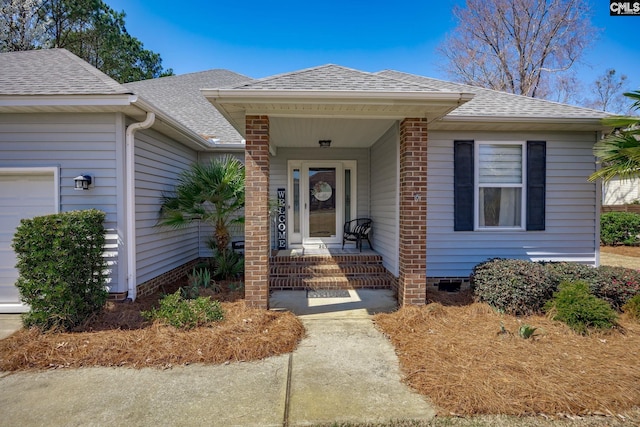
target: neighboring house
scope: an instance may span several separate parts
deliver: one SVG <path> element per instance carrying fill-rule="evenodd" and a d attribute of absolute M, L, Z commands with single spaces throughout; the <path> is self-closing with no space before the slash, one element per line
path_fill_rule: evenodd
<path fill-rule="evenodd" d="M 170 189 L 179 173 L 193 161 L 205 161 L 218 152 L 244 152 L 246 170 L 245 281 L 247 303 L 264 308 L 268 307 L 271 228 L 269 205 L 282 188 L 286 197 L 285 241 L 288 248 L 341 247 L 343 222 L 356 217 L 373 218 L 372 245 L 395 280 L 400 304 L 424 304 L 428 284 L 467 279 L 474 265 L 494 256 L 542 260 L 564 260 L 598 265 L 599 186 L 586 179 L 596 169 L 592 148 L 601 131 L 602 112 L 391 71 L 371 73 L 329 65 L 256 80 L 221 70 L 158 79 L 121 86 L 64 50 L 0 54 L 0 178 L 0 206 L 15 206 L 22 195 L 37 196 L 42 185 L 43 209 L 0 210 L 0 214 L 14 219 L 54 211 L 94 207 L 107 211 L 112 266 L 111 291 L 115 296 L 132 298 L 185 271 L 206 252 L 196 226 L 179 232 L 155 227 L 162 192 Z M 12 269 L 8 246 L 14 226 L 1 221 L 0 298 L 8 298 Z M 89 191 L 73 191 L 73 177 L 84 174 L 95 178 Z M 153 117 L 139 129 L 132 124 Z"/>
<path fill-rule="evenodd" d="M 622 205 L 640 202 L 640 178 L 624 179 L 615 178 L 606 183 L 603 184 L 603 205 Z"/>

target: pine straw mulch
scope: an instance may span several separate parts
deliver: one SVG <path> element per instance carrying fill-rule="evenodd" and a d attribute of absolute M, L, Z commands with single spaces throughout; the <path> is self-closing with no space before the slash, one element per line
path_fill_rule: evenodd
<path fill-rule="evenodd" d="M 168 368 L 172 366 L 196 363 L 209 364 L 256 360 L 293 351 L 304 335 L 304 328 L 296 316 L 287 312 L 275 312 L 247 307 L 239 293 L 226 290 L 220 294 L 214 294 L 204 289 L 201 295 L 210 295 L 215 299 L 221 300 L 225 316 L 224 320 L 205 327 L 184 331 L 157 323 L 151 323 L 143 319 L 139 312 L 155 306 L 163 291 L 149 297 L 137 299 L 134 303 L 108 302 L 105 311 L 78 330 L 70 333 L 52 333 L 42 334 L 36 330 L 21 330 L 0 341 L 0 371 L 38 370 L 67 367 L 111 366 Z M 175 291 L 181 282 L 162 290 L 167 293 Z"/>
<path fill-rule="evenodd" d="M 452 294 L 430 292 L 431 298 L 441 300 L 422 307 L 405 307 L 394 313 L 376 315 L 375 321 L 379 329 L 389 337 L 396 349 L 407 383 L 422 394 L 428 396 L 439 409 L 441 415 L 470 415 L 493 414 L 518 415 L 563 415 L 616 414 L 640 407 L 640 325 L 622 316 L 618 329 L 585 336 L 577 335 L 563 324 L 541 316 L 516 317 L 498 314 L 487 305 L 473 302 L 469 291 Z M 518 329 L 524 323 L 538 328 L 536 336 L 526 340 L 518 336 Z"/>

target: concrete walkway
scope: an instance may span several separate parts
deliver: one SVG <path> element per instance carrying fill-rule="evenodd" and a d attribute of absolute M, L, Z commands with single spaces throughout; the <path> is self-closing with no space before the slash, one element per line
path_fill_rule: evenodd
<path fill-rule="evenodd" d="M 288 309 L 299 315 L 307 330 L 307 335 L 294 353 L 249 363 L 236 363 L 220 366 L 183 366 L 163 371 L 154 369 L 98 368 L 10 374 L 0 372 L 0 426 L 94 426 L 126 424 L 132 426 L 297 426 L 336 422 L 381 422 L 399 419 L 429 420 L 435 415 L 432 406 L 422 397 L 401 383 L 399 365 L 392 346 L 374 327 L 370 317 L 373 312 L 388 311 L 395 308 L 395 301 L 389 291 L 358 290 L 342 298 L 308 298 L 304 291 L 283 291 L 273 293 L 271 304 L 273 309 Z"/>
<path fill-rule="evenodd" d="M 0 339 L 5 338 L 21 328 L 22 324 L 21 318 L 19 314 L 0 314 Z"/>

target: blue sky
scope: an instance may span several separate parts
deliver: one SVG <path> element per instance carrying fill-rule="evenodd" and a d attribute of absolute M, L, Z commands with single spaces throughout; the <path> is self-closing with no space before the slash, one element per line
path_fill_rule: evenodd
<path fill-rule="evenodd" d="M 179 2 L 163 0 L 104 0 L 115 10 L 127 12 L 126 25 L 129 32 L 143 42 L 145 47 L 161 54 L 164 68 L 172 68 L 177 75 L 216 68 L 224 68 L 255 78 L 331 63 L 368 71 L 391 69 L 446 79 L 446 74 L 439 67 L 435 49 L 455 26 L 451 8 L 462 0 L 421 1 L 331 0 L 312 2 L 281 0 L 272 2 L 248 0 L 241 1 L 197 0 Z M 640 26 L 640 16 L 609 17 L 609 2 L 605 0 L 584 0 L 594 11 L 593 24 L 602 30 L 578 67 L 579 79 L 589 84 L 609 67 L 629 77 L 628 91 L 640 88 L 640 45 L 637 40 L 637 30 Z"/>

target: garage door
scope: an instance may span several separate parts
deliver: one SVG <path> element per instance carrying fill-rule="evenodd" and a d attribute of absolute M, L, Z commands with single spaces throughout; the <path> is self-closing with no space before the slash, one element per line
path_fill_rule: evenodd
<path fill-rule="evenodd" d="M 18 274 L 15 268 L 16 257 L 11 245 L 14 234 L 21 218 L 28 218 L 57 212 L 57 193 L 55 185 L 55 171 L 50 169 L 42 171 L 38 170 L 29 170 L 21 171 L 0 169 L 0 312 L 8 313 L 25 311 L 26 307 L 21 304 L 18 291 L 15 284 Z"/>

